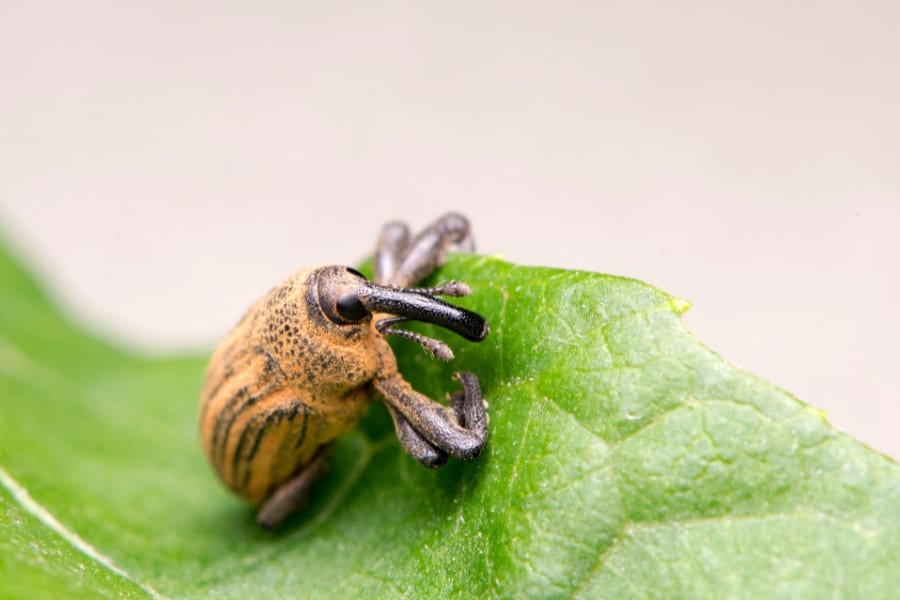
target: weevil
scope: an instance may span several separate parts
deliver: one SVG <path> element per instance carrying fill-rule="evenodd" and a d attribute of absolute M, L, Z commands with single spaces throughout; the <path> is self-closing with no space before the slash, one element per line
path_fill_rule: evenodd
<path fill-rule="evenodd" d="M 462 296 L 471 292 L 466 284 L 454 281 L 434 288 L 412 288 L 442 265 L 452 246 L 469 252 L 475 248 L 467 219 L 453 212 L 438 219 L 413 238 L 407 225 L 393 221 L 382 228 L 376 245 L 373 282 L 346 265 L 301 269 L 256 302 L 212 354 L 200 400 L 201 439 L 209 461 L 226 486 L 258 508 L 257 522 L 272 529 L 303 505 L 313 484 L 327 471 L 327 457 L 336 439 L 357 423 L 372 400 L 378 396 L 384 400 L 403 449 L 426 467 L 440 467 L 452 456 L 470 460 L 480 455 L 488 436 L 488 417 L 477 377 L 468 371 L 454 374 L 463 389 L 452 394 L 446 406 L 416 391 L 403 379 L 386 337 L 399 336 L 416 342 L 438 360 L 450 360 L 454 355 L 445 343 L 397 326 L 409 320 L 433 323 L 472 341 L 481 341 L 490 333 L 486 320 L 478 314 L 445 301 L 438 296 Z"/>

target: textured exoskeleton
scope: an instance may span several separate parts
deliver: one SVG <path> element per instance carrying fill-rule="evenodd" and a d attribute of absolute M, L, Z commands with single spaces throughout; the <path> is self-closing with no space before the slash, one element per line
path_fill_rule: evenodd
<path fill-rule="evenodd" d="M 393 334 L 415 340 L 438 359 L 449 360 L 453 354 L 444 343 L 395 326 L 406 320 L 432 322 L 476 342 L 488 335 L 488 325 L 480 315 L 445 302 L 436 296 L 460 296 L 469 293 L 467 285 L 457 282 L 426 289 L 409 288 L 441 266 L 447 249 L 455 245 L 470 251 L 472 244 L 467 219 L 452 213 L 442 217 L 411 240 L 407 226 L 392 222 L 382 228 L 375 255 L 375 283 L 348 266 L 328 266 L 300 270 L 254 304 L 212 355 L 201 397 L 200 422 L 204 448 L 219 477 L 229 488 L 259 507 L 258 520 L 265 527 L 275 527 L 302 504 L 312 484 L 325 472 L 327 455 L 335 439 L 356 424 L 376 393 L 384 398 L 403 448 L 421 463 L 432 468 L 445 463 L 449 455 L 470 459 L 479 456 L 487 437 L 487 417 L 477 377 L 470 373 L 456 373 L 463 389 L 451 396 L 448 407 L 415 391 L 399 374 L 395 357 L 385 337 Z"/>

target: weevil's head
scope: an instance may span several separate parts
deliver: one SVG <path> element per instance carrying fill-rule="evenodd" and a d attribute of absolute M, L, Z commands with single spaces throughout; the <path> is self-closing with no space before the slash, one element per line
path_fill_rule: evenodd
<path fill-rule="evenodd" d="M 258 339 L 297 389 L 334 396 L 346 393 L 367 383 L 387 369 L 396 368 L 388 345 L 384 343 L 384 336 L 397 335 L 416 341 L 438 359 L 447 360 L 454 355 L 447 344 L 412 331 L 394 328 L 400 323 L 410 320 L 432 323 L 452 331 L 470 340 L 481 341 L 488 333 L 488 324 L 480 315 L 437 298 L 435 289 L 416 290 L 379 285 L 370 281 L 357 271 L 346 266 L 327 266 L 300 271 L 269 293 L 257 311 L 249 313 L 265 315 L 264 319 L 256 319 L 251 326 L 259 332 Z"/>
<path fill-rule="evenodd" d="M 482 341 L 490 330 L 485 319 L 476 313 L 449 303 L 437 297 L 439 291 L 431 289 L 400 288 L 375 284 L 357 271 L 349 267 L 333 266 L 318 269 L 311 274 L 310 290 L 323 317 L 336 326 L 350 331 L 361 326 L 369 326 L 373 315 L 379 315 L 376 329 L 383 334 L 397 334 L 398 330 L 391 329 L 394 324 L 410 320 L 431 323 L 449 330 L 471 341 Z M 422 343 L 423 335 L 405 335 Z"/>

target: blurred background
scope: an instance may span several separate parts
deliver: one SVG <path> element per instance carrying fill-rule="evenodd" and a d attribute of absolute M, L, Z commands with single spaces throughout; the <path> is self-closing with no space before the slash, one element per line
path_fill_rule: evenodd
<path fill-rule="evenodd" d="M 700 339 L 735 363 L 827 411 L 832 423 L 881 451 L 900 458 L 898 271 L 900 211 L 900 4 L 894 2 L 611 2 L 509 3 L 122 2 L 116 1 L 4 3 L 0 19 L 0 229 L 71 313 L 104 336 L 145 352 L 204 351 L 216 343 L 255 298 L 298 267 L 320 263 L 355 263 L 370 252 L 377 229 L 386 219 L 403 218 L 418 228 L 450 208 L 469 215 L 481 250 L 521 263 L 593 270 L 640 278 L 695 303 L 685 320 Z"/>

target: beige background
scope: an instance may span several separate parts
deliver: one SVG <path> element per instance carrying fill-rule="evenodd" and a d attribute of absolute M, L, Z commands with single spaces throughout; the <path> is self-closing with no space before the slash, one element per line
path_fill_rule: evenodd
<path fill-rule="evenodd" d="M 734 362 L 827 410 L 835 425 L 900 458 L 898 272 L 900 189 L 900 2 L 885 2 L 463 3 L 177 2 L 87 2 L 4 3 L 0 16 L 0 225 L 51 282 L 70 310 L 103 333 L 131 345 L 159 349 L 207 347 L 223 334 L 254 297 L 298 266 L 323 262 L 354 262 L 369 251 L 377 225 L 400 216 L 419 226 L 451 207 L 470 215 L 482 250 L 524 263 L 588 269 L 639 277 L 695 303 L 685 319 L 698 336 Z"/>

